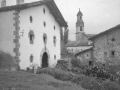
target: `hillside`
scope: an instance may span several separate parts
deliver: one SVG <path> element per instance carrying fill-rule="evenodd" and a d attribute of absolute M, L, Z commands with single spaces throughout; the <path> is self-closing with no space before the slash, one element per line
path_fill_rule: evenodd
<path fill-rule="evenodd" d="M 72 84 L 69 82 L 65 82 L 57 80 L 52 77 L 48 75 L 42 74 L 39 75 L 25 72 L 18 72 L 6 71 L 0 70 L 0 90 L 86 90 L 77 85 L 73 84 Z"/>

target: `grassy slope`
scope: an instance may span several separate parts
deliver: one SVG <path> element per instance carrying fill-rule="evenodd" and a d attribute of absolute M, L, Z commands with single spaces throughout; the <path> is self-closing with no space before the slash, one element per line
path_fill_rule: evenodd
<path fill-rule="evenodd" d="M 15 89 L 16 90 L 86 90 L 84 89 L 79 86 L 72 84 L 69 82 L 65 82 L 57 80 L 50 76 L 42 74 L 41 75 L 31 74 L 33 73 L 20 72 L 16 72 L 6 71 L 0 70 L 0 90 L 3 90 L 4 87 L 4 90 L 8 90 L 8 88 L 10 88 L 14 87 Z"/>

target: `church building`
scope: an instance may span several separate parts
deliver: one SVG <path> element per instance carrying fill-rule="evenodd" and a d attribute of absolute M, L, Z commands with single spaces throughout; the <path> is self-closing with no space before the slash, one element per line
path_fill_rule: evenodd
<path fill-rule="evenodd" d="M 11 54 L 13 57 L 15 62 L 19 65 L 21 69 L 25 69 L 32 66 L 44 68 L 45 67 L 53 67 L 56 65 L 58 58 L 59 60 L 61 56 L 60 55 L 60 31 L 62 27 L 68 27 L 68 26 L 61 13 L 55 3 L 54 0 L 44 0 L 28 3 L 21 2 L 21 4 L 7 5 L 5 4 L 9 3 L 6 1 L 12 1 L 10 0 L 0 0 L 2 1 L 1 4 L 2 7 L 0 9 L 0 51 L 6 52 Z M 19 0 L 15 0 L 17 1 Z M 20 0 L 22 1 L 24 0 Z"/>
<path fill-rule="evenodd" d="M 76 41 L 71 41 L 66 44 L 66 45 L 68 52 L 74 53 L 75 54 L 84 50 L 88 49 L 92 47 L 92 42 L 89 40 L 88 39 L 92 36 L 94 35 L 92 34 L 85 34 L 84 27 L 83 15 L 81 11 L 80 12 L 80 8 L 77 14 L 76 30 L 76 31 L 75 35 L 76 33 Z"/>

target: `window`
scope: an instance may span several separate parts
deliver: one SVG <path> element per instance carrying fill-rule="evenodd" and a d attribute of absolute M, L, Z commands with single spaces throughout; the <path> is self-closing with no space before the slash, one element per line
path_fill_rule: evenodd
<path fill-rule="evenodd" d="M 80 26 L 80 31 L 84 31 L 82 29 L 82 26 Z"/>
<path fill-rule="evenodd" d="M 114 57 L 115 55 L 115 51 L 111 51 L 111 56 Z"/>
<path fill-rule="evenodd" d="M 31 29 L 29 32 L 29 36 L 30 44 L 33 44 L 34 42 L 34 36 L 35 38 L 34 33 Z"/>
<path fill-rule="evenodd" d="M 43 8 L 43 12 L 45 15 L 45 8 Z"/>
<path fill-rule="evenodd" d="M 47 36 L 44 32 L 43 37 L 43 41 L 45 45 L 47 42 Z"/>
<path fill-rule="evenodd" d="M 82 16 L 80 16 L 80 19 L 82 19 Z"/>
<path fill-rule="evenodd" d="M 56 55 L 54 55 L 54 59 L 56 59 Z"/>
<path fill-rule="evenodd" d="M 105 66 L 105 64 L 102 65 Z"/>
<path fill-rule="evenodd" d="M 87 59 L 89 56 L 89 54 L 86 54 Z"/>
<path fill-rule="evenodd" d="M 54 29 L 55 31 L 55 27 L 54 25 Z"/>
<path fill-rule="evenodd" d="M 31 53 L 30 58 L 30 62 L 33 62 L 33 55 Z"/>
<path fill-rule="evenodd" d="M 46 22 L 43 22 L 44 27 L 46 27 Z"/>
<path fill-rule="evenodd" d="M 31 15 L 30 18 L 30 23 L 32 23 L 33 19 Z"/>
<path fill-rule="evenodd" d="M 115 38 L 112 38 L 111 41 L 115 41 Z"/>
<path fill-rule="evenodd" d="M 93 61 L 89 61 L 89 65 L 93 65 Z"/>
<path fill-rule="evenodd" d="M 54 46 L 56 46 L 56 36 L 54 36 L 53 39 Z"/>

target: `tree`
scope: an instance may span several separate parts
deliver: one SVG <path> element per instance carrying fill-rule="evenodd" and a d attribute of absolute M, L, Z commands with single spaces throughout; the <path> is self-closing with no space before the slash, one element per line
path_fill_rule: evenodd
<path fill-rule="evenodd" d="M 61 27 L 60 34 L 60 38 L 62 42 L 64 40 L 63 33 L 63 29 Z"/>
<path fill-rule="evenodd" d="M 64 44 L 66 45 L 68 42 L 69 33 L 69 29 L 67 27 L 64 31 Z"/>

